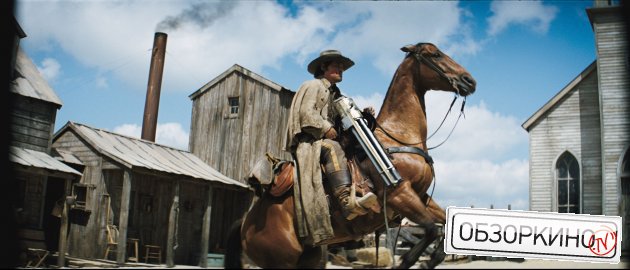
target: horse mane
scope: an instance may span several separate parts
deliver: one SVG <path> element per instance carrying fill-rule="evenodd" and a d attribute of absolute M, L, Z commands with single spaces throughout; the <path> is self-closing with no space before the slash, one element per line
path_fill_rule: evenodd
<path fill-rule="evenodd" d="M 403 58 L 403 59 L 397 68 L 390 81 L 390 84 L 388 85 L 386 94 L 384 98 L 384 100 L 387 100 L 390 94 L 390 89 L 392 88 L 392 84 L 394 83 L 396 78 L 400 71 L 402 62 L 403 62 L 408 58 L 413 55 L 414 52 L 406 52 L 404 57 Z M 415 47 L 420 47 L 424 45 L 431 45 L 435 46 L 431 43 L 427 42 L 420 42 L 416 44 Z"/>

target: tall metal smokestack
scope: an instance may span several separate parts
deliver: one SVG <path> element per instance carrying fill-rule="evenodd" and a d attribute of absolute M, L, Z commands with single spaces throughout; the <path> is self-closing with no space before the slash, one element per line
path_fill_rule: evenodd
<path fill-rule="evenodd" d="M 167 38 L 167 34 L 160 32 L 155 32 L 154 40 L 147 89 L 143 121 L 141 138 L 150 141 L 155 142 L 156 129 L 157 123 L 159 104 L 160 94 L 162 79 L 165 56 L 165 51 Z"/>

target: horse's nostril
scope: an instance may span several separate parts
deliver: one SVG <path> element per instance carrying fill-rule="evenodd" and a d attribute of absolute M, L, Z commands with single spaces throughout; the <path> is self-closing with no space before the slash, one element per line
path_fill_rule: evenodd
<path fill-rule="evenodd" d="M 462 81 L 469 85 L 470 86 L 474 87 L 476 85 L 476 81 L 470 75 L 466 74 L 464 75 L 462 75 Z"/>
<path fill-rule="evenodd" d="M 465 75 L 462 75 L 462 81 L 470 86 L 476 86 L 474 85 L 478 83 L 476 81 L 475 83 L 475 79 L 473 79 L 473 77 L 467 74 L 463 74 Z"/>

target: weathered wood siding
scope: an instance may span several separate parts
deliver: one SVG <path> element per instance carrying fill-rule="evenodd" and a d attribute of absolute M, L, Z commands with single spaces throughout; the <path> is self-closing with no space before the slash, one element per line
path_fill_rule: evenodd
<path fill-rule="evenodd" d="M 21 226 L 32 229 L 42 229 L 43 210 L 43 207 L 47 180 L 45 176 L 31 174 L 21 171 L 16 171 L 15 176 L 19 187 L 17 191 L 21 193 L 16 196 L 21 205 L 16 205 L 16 207 L 21 210 L 16 213 L 16 219 L 19 226 Z"/>
<path fill-rule="evenodd" d="M 14 109 L 12 113 L 13 121 L 11 132 L 13 138 L 12 145 L 24 148 L 43 152 L 50 153 L 50 146 L 54 129 L 56 113 L 58 108 L 56 104 L 51 103 L 19 95 L 14 95 Z"/>
<path fill-rule="evenodd" d="M 294 93 L 286 90 L 280 91 L 271 89 L 264 84 L 240 72 L 233 72 L 193 100 L 190 143 L 190 151 L 223 174 L 233 179 L 246 183 L 245 178 L 257 160 L 263 158 L 265 153 L 269 152 L 278 157 L 289 159 L 290 155 L 282 150 L 284 143 L 284 135 L 289 108 Z M 239 112 L 237 116 L 229 115 L 228 97 L 239 97 Z"/>
<path fill-rule="evenodd" d="M 235 64 L 232 72 L 226 73 L 207 89 L 193 98 L 191 129 L 189 144 L 190 151 L 219 172 L 235 180 L 246 183 L 246 176 L 258 160 L 265 157 L 265 152 L 271 152 L 274 156 L 290 160 L 290 154 L 282 150 L 284 145 L 284 138 L 289 109 L 294 93 L 288 90 L 270 87 L 273 83 Z M 214 193 L 211 218 L 209 252 L 224 253 L 224 244 L 230 227 L 249 207 L 253 193 L 217 188 Z M 228 101 L 229 97 L 239 97 L 238 115 L 230 114 L 230 107 Z"/>
<path fill-rule="evenodd" d="M 601 185 L 601 149 L 600 145 L 601 139 L 600 135 L 601 129 L 599 114 L 598 98 L 597 77 L 597 69 L 589 77 L 588 75 L 579 87 L 580 97 L 579 107 L 580 128 L 579 134 L 581 142 L 581 159 L 578 159 L 581 171 L 581 213 L 587 214 L 600 215 L 602 211 L 601 198 L 602 200 Z"/>
<path fill-rule="evenodd" d="M 570 92 L 543 116 L 540 121 L 530 128 L 530 209 L 534 211 L 548 211 L 557 212 L 555 172 L 556 159 L 567 150 L 576 157 L 580 166 L 581 192 L 581 201 L 582 213 L 601 214 L 601 179 L 599 151 L 599 126 L 596 72 L 592 72 L 585 78 Z"/>
<path fill-rule="evenodd" d="M 627 32 L 620 8 L 603 8 L 592 13 L 593 27 L 595 35 L 597 54 L 597 65 L 599 78 L 601 121 L 603 125 L 601 140 L 603 163 L 602 171 L 603 175 L 603 214 L 619 216 L 620 180 L 618 173 L 618 169 L 624 150 L 630 143 L 630 93 L 628 59 Z"/>
<path fill-rule="evenodd" d="M 85 166 L 80 183 L 93 185 L 95 187 L 88 189 L 88 201 L 86 207 L 90 212 L 72 210 L 70 214 L 71 227 L 68 236 L 68 253 L 72 256 L 88 258 L 103 258 L 104 253 L 106 246 L 106 206 L 107 202 L 106 197 L 101 195 L 107 193 L 103 181 L 101 166 L 104 162 L 102 158 L 82 141 L 77 135 L 72 132 L 66 132 L 53 143 L 54 148 L 65 150 L 73 153 Z M 83 221 L 87 221 L 87 223 L 77 222 L 77 219 Z M 86 246 L 86 242 L 92 243 Z"/>
<path fill-rule="evenodd" d="M 173 200 L 174 185 L 177 181 L 180 185 L 179 200 L 179 214 L 177 228 L 177 247 L 174 257 L 175 264 L 197 265 L 199 259 L 200 239 L 203 215 L 207 204 L 207 182 L 156 172 L 132 172 L 127 229 L 127 238 L 139 239 L 141 259 L 144 255 L 144 245 L 158 245 L 162 247 L 162 264 L 165 261 L 169 220 L 169 213 Z M 54 143 L 53 147 L 71 152 L 85 164 L 81 183 L 93 186 L 89 190 L 87 207 L 90 211 L 86 224 L 73 223 L 69 234 L 69 255 L 87 258 L 103 258 L 107 241 L 106 224 L 121 225 L 120 216 L 123 188 L 124 167 L 110 160 L 106 157 L 102 157 L 71 130 L 63 133 Z M 213 216 L 214 222 L 221 224 L 222 216 Z M 115 255 L 111 255 L 109 260 L 115 260 Z"/>

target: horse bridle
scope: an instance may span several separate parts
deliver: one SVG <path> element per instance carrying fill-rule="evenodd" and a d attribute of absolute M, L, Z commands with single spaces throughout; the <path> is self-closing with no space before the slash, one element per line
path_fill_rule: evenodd
<path fill-rule="evenodd" d="M 457 95 L 461 95 L 460 90 L 458 85 L 454 83 L 454 78 L 447 76 L 443 69 L 438 66 L 435 62 L 431 61 L 421 54 L 421 52 L 415 51 L 414 52 L 410 52 L 420 63 L 424 63 L 426 65 L 447 81 L 456 89 L 457 93 Z M 424 44 L 420 43 L 416 46 Z M 442 53 L 438 51 L 438 53 L 440 53 L 441 54 Z"/>

